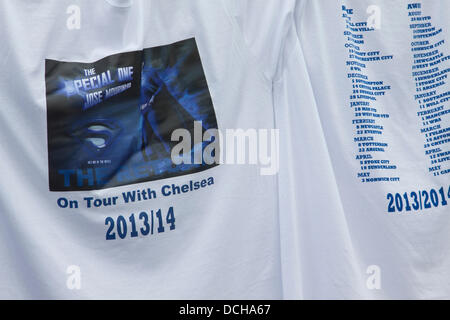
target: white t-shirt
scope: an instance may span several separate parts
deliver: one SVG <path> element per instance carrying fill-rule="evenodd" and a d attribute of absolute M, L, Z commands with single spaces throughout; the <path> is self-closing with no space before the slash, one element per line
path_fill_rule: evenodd
<path fill-rule="evenodd" d="M 362 298 L 363 283 L 352 242 L 350 238 L 331 160 L 327 147 L 302 49 L 295 28 L 288 35 L 283 57 L 285 66 L 278 76 L 274 86 L 276 118 L 280 133 L 280 170 L 279 174 L 280 186 L 280 233 L 283 286 L 283 298 L 288 299 L 329 299 Z"/>
<path fill-rule="evenodd" d="M 0 80 L 0 177 L 0 298 L 74 298 L 265 299 L 282 298 L 277 175 L 261 175 L 262 165 L 206 165 L 172 166 L 167 157 L 171 146 L 167 137 L 177 127 L 193 131 L 192 120 L 202 121 L 201 134 L 207 129 L 273 129 L 275 123 L 272 84 L 275 75 L 279 72 L 284 40 L 292 22 L 293 1 L 253 2 L 247 5 L 245 1 L 103 0 L 14 1 L 2 0 L 0 4 L 1 73 Z"/>
<path fill-rule="evenodd" d="M 329 198 L 334 201 L 337 191 L 342 207 L 327 203 L 320 195 L 309 197 L 315 204 L 324 205 L 330 219 L 328 223 L 322 219 L 324 214 L 311 218 L 312 223 L 333 229 L 331 237 L 324 236 L 316 250 L 328 250 L 336 244 L 336 250 L 342 250 L 342 242 L 336 242 L 336 229 L 341 230 L 344 243 L 351 243 L 347 265 L 356 267 L 355 272 L 346 274 L 351 291 L 355 288 L 353 298 L 450 298 L 450 251 L 448 214 L 450 210 L 450 96 L 448 75 L 450 70 L 450 25 L 447 15 L 450 9 L 449 1 L 340 1 L 299 1 L 295 17 L 299 41 L 303 52 L 324 139 L 317 133 L 317 151 L 309 155 L 312 161 L 322 161 L 326 147 L 334 176 L 321 186 L 330 193 Z M 330 278 L 341 279 L 343 274 L 329 265 Z M 292 158 L 297 159 L 303 155 L 297 143 Z M 303 106 L 294 102 L 290 105 L 299 113 Z M 298 169 L 296 179 L 303 177 Z M 324 165 L 324 173 L 330 169 Z"/>

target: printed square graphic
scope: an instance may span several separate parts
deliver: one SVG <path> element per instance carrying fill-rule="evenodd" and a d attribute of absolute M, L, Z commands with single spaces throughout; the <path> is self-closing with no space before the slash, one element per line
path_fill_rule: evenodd
<path fill-rule="evenodd" d="M 171 158 L 171 149 L 178 143 L 171 140 L 172 132 L 177 129 L 187 129 L 194 138 L 194 121 L 202 122 L 202 133 L 210 129 L 217 129 L 217 120 L 195 39 L 192 38 L 168 45 L 112 55 L 92 63 L 45 60 L 47 110 L 49 191 L 69 191 L 96 190 L 162 179 L 199 172 L 212 168 L 217 164 L 198 163 L 174 165 Z M 194 159 L 194 152 L 201 152 L 206 146 L 205 142 L 192 143 L 191 155 Z"/>

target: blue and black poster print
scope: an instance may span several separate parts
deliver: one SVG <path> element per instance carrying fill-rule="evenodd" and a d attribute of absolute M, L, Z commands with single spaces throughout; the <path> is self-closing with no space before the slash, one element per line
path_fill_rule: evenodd
<path fill-rule="evenodd" d="M 209 129 L 217 129 L 216 117 L 195 39 L 189 39 L 169 45 L 113 55 L 92 63 L 67 62 L 46 60 L 46 76 L 49 184 L 50 191 L 68 191 L 95 190 L 161 179 L 203 171 L 214 166 L 204 162 L 188 164 L 174 165 L 171 159 L 171 148 L 178 143 L 171 140 L 172 132 L 177 129 L 186 129 L 194 136 L 194 121 L 201 121 L 203 133 Z M 202 144 L 196 145 L 192 144 L 191 154 L 206 147 Z"/>

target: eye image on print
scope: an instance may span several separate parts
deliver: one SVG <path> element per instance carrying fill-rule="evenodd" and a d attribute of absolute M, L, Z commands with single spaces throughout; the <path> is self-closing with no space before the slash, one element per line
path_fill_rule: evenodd
<path fill-rule="evenodd" d="M 185 129 L 194 137 L 194 122 L 201 123 L 202 133 L 210 129 L 217 129 L 216 117 L 195 39 L 189 39 L 169 45 L 113 55 L 92 63 L 70 62 L 46 60 L 47 121 L 48 137 L 49 187 L 51 191 L 67 191 L 96 190 L 168 178 L 203 171 L 217 165 L 194 161 L 175 165 L 171 158 L 172 148 L 180 142 L 172 140 L 172 133 L 178 129 Z M 206 146 L 205 142 L 192 143 L 190 156 L 194 157 L 194 152 L 202 152 Z"/>

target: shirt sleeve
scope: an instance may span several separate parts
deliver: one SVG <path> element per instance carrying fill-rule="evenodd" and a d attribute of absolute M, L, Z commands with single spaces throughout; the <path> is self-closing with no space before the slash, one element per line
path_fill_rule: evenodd
<path fill-rule="evenodd" d="M 283 63 L 284 50 L 286 49 L 286 43 L 289 33 L 296 28 L 293 16 L 297 0 L 226 0 L 231 14 L 236 21 L 242 33 L 245 42 L 253 58 L 255 58 L 266 78 L 272 81 L 276 78 Z"/>

